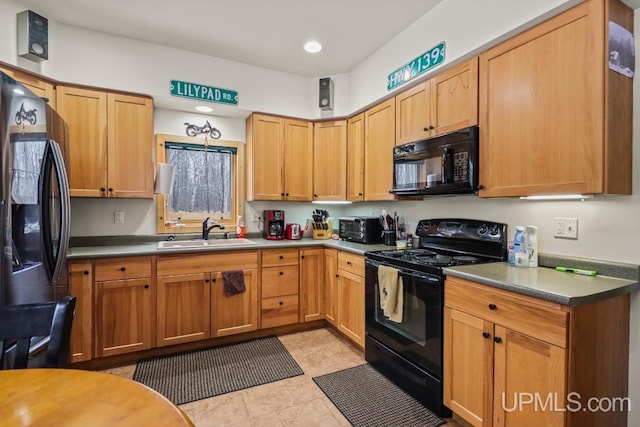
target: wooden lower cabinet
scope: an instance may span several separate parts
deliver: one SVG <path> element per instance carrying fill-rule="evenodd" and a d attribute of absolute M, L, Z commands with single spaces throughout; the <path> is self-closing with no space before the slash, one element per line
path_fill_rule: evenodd
<path fill-rule="evenodd" d="M 215 272 L 211 274 L 212 279 L 211 288 L 211 337 L 218 337 L 258 330 L 258 270 L 255 268 L 243 270 L 245 286 L 245 292 L 229 296 L 225 295 L 224 290 L 224 285 L 221 272 Z"/>
<path fill-rule="evenodd" d="M 163 346 L 258 330 L 258 298 L 257 251 L 247 253 L 230 253 L 188 256 L 174 255 L 159 257 L 157 267 L 158 280 L 157 325 L 157 334 L 156 345 Z M 245 291 L 231 296 L 224 295 L 223 271 L 240 270 L 244 273 Z"/>
<path fill-rule="evenodd" d="M 497 289 L 458 278 L 447 278 L 445 286 L 444 335 L 444 405 L 473 426 L 620 426 L 627 426 L 627 411 L 595 411 L 583 410 L 591 397 L 625 398 L 627 394 L 629 338 L 629 294 L 582 306 L 571 307 Z"/>
<path fill-rule="evenodd" d="M 152 345 L 152 291 L 150 278 L 95 282 L 95 320 L 96 334 L 95 353 L 96 357 L 103 357 L 149 349 Z"/>
<path fill-rule="evenodd" d="M 71 262 L 68 269 L 69 273 L 69 291 L 70 295 L 76 296 L 76 300 L 75 313 L 72 326 L 70 360 L 73 363 L 92 359 L 93 315 L 93 282 L 92 265 L 90 261 Z"/>
<path fill-rule="evenodd" d="M 365 328 L 365 296 L 364 257 L 350 253 L 339 251 L 337 255 L 337 264 L 338 268 L 337 273 L 337 318 L 338 330 L 362 348 L 364 348 Z"/>
<path fill-rule="evenodd" d="M 323 248 L 299 249 L 300 289 L 300 322 L 319 320 L 324 317 L 324 252 Z"/>
<path fill-rule="evenodd" d="M 325 267 L 324 272 L 324 296 L 325 316 L 325 320 L 335 327 L 338 327 L 337 303 L 338 299 L 337 288 L 338 279 L 337 270 L 337 250 L 333 249 L 324 249 L 324 263 Z"/>
<path fill-rule="evenodd" d="M 211 285 L 209 273 L 194 273 L 169 276 L 162 276 L 157 278 L 157 335 L 156 342 L 157 346 L 163 346 L 205 339 L 210 337 L 211 333 L 210 313 L 211 303 Z"/>
<path fill-rule="evenodd" d="M 299 258 L 298 249 L 263 250 L 261 256 L 262 261 L 261 278 L 261 329 L 298 323 L 300 317 L 299 302 Z"/>

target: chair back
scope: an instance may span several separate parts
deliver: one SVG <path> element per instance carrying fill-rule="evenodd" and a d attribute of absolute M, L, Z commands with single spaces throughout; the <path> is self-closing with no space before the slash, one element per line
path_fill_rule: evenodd
<path fill-rule="evenodd" d="M 0 369 L 23 369 L 29 367 L 29 363 L 32 338 L 48 337 L 48 342 L 44 366 L 37 366 L 51 368 L 62 367 L 68 364 L 72 322 L 74 317 L 76 296 L 67 296 L 57 301 L 45 303 L 27 304 L 7 306 L 0 306 Z"/>

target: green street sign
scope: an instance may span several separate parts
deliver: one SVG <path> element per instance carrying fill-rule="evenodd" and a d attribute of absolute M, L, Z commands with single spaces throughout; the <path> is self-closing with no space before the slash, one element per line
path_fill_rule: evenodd
<path fill-rule="evenodd" d="M 389 74 L 387 82 L 387 89 L 388 91 L 410 80 L 443 62 L 445 58 L 445 42 L 442 42 L 400 68 Z"/>
<path fill-rule="evenodd" d="M 237 105 L 238 103 L 238 94 L 236 91 L 197 84 L 193 83 L 174 80 L 171 80 L 171 88 L 170 92 L 172 96 L 201 100 L 210 102 L 214 102 L 226 104 Z"/>

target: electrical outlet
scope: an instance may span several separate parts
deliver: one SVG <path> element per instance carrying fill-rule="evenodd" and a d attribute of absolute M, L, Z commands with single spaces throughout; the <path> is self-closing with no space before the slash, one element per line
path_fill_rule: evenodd
<path fill-rule="evenodd" d="M 261 219 L 259 214 L 254 212 L 252 215 L 252 222 L 260 222 Z"/>
<path fill-rule="evenodd" d="M 578 239 L 578 218 L 566 218 L 554 217 L 553 229 L 554 231 L 554 237 L 558 238 L 573 239 Z"/>
<path fill-rule="evenodd" d="M 114 223 L 117 224 L 124 224 L 124 211 L 114 211 Z"/>

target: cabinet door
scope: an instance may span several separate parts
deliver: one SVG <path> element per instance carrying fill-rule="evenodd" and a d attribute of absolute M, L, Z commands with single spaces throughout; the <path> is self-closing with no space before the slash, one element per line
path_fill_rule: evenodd
<path fill-rule="evenodd" d="M 433 135 L 442 134 L 478 124 L 478 57 L 436 75 L 431 81 L 432 92 L 431 96 L 432 104 L 431 110 L 433 119 L 432 124 L 435 128 Z"/>
<path fill-rule="evenodd" d="M 93 297 L 92 266 L 89 261 L 83 262 L 75 262 L 69 265 L 69 293 L 77 297 L 71 337 L 71 363 L 89 360 L 92 358 L 92 334 L 93 336 L 92 324 L 93 310 L 92 312 Z"/>
<path fill-rule="evenodd" d="M 25 86 L 36 95 L 40 97 L 48 99 L 48 104 L 54 109 L 56 109 L 56 94 L 54 84 L 48 81 L 43 80 L 33 75 L 13 70 L 8 68 L 0 67 L 0 70 Z"/>
<path fill-rule="evenodd" d="M 347 200 L 354 201 L 364 201 L 364 165 L 365 139 L 364 112 L 358 115 L 349 119 L 347 126 Z"/>
<path fill-rule="evenodd" d="M 206 339 L 210 337 L 210 304 L 211 300 L 210 281 L 208 272 L 191 274 L 157 277 L 157 346 L 163 346 Z"/>
<path fill-rule="evenodd" d="M 300 120 L 284 119 L 284 181 L 285 199 L 291 201 L 311 201 L 313 190 L 313 172 L 314 168 L 313 151 L 313 127 L 311 122 Z"/>
<path fill-rule="evenodd" d="M 68 125 L 68 135 L 67 148 L 69 160 L 69 183 L 71 196 L 90 197 L 107 197 L 107 177 L 107 97 L 105 92 L 62 86 L 57 86 L 57 111 Z"/>
<path fill-rule="evenodd" d="M 284 196 L 283 180 L 284 176 L 283 141 L 284 137 L 283 130 L 283 119 L 272 116 L 254 114 L 251 118 L 251 127 L 249 131 L 247 149 L 249 179 L 247 193 L 250 200 L 282 200 Z"/>
<path fill-rule="evenodd" d="M 154 173 L 153 164 L 153 108 L 152 101 L 148 98 L 109 93 L 107 97 L 108 115 L 108 197 L 121 197 L 152 198 Z"/>
<path fill-rule="evenodd" d="M 338 284 L 337 267 L 337 251 L 332 249 L 325 249 L 324 254 L 325 258 L 324 263 L 324 295 L 325 319 L 331 324 L 337 327 L 338 326 L 337 319 L 337 305 L 338 301 L 337 288 Z"/>
<path fill-rule="evenodd" d="M 589 8 L 603 8 L 599 2 L 586 2 L 483 53 L 480 57 L 480 183 L 485 188 L 479 192 L 484 197 L 520 196 L 536 194 L 599 193 L 603 192 L 604 78 L 603 51 L 604 41 L 600 40 L 602 30 L 595 30 L 604 23 L 590 19 Z M 544 58 L 544 67 L 539 61 Z"/>
<path fill-rule="evenodd" d="M 257 269 L 243 269 L 245 286 L 245 292 L 229 296 L 224 295 L 224 284 L 221 272 L 216 272 L 212 273 L 211 303 L 211 320 L 212 336 L 217 337 L 258 330 L 258 273 Z"/>
<path fill-rule="evenodd" d="M 326 200 L 346 200 L 347 177 L 347 131 L 346 120 L 317 123 L 314 124 L 314 134 L 313 143 L 314 147 L 313 160 L 314 158 L 313 200 L 321 201 Z"/>
<path fill-rule="evenodd" d="M 151 280 L 147 279 L 139 279 L 99 282 L 95 282 L 95 312 L 96 332 L 95 355 L 101 357 L 133 352 L 152 348 L 152 291 L 150 286 Z"/>
<path fill-rule="evenodd" d="M 565 398 L 566 368 L 566 350 L 561 348 L 496 325 L 495 329 L 494 360 L 494 426 L 518 426 L 527 427 L 550 426 L 563 426 L 565 415 L 563 410 L 566 406 Z M 534 402 L 526 403 L 531 396 Z"/>
<path fill-rule="evenodd" d="M 429 137 L 434 129 L 434 124 L 432 119 L 431 86 L 431 79 L 420 84 L 399 94 L 395 98 L 396 120 L 396 136 L 395 145 L 401 145 L 407 143 L 414 142 Z"/>
<path fill-rule="evenodd" d="M 365 319 L 365 305 L 364 278 L 350 273 L 339 270 L 338 275 L 338 329 L 350 339 L 361 347 L 364 347 Z"/>
<path fill-rule="evenodd" d="M 394 195 L 390 193 L 393 186 L 393 148 L 395 144 L 395 102 L 393 98 L 365 111 L 365 148 L 364 185 L 365 201 L 386 200 L 394 200 Z"/>
<path fill-rule="evenodd" d="M 444 353 L 443 357 L 444 365 L 444 404 L 454 412 L 475 427 L 483 426 L 488 427 L 492 426 L 493 396 L 492 390 L 493 378 L 493 324 L 445 306 L 444 315 Z"/>
<path fill-rule="evenodd" d="M 323 286 L 324 264 L 324 253 L 323 249 L 300 249 L 300 322 L 319 320 L 323 318 L 324 314 L 324 290 Z"/>

